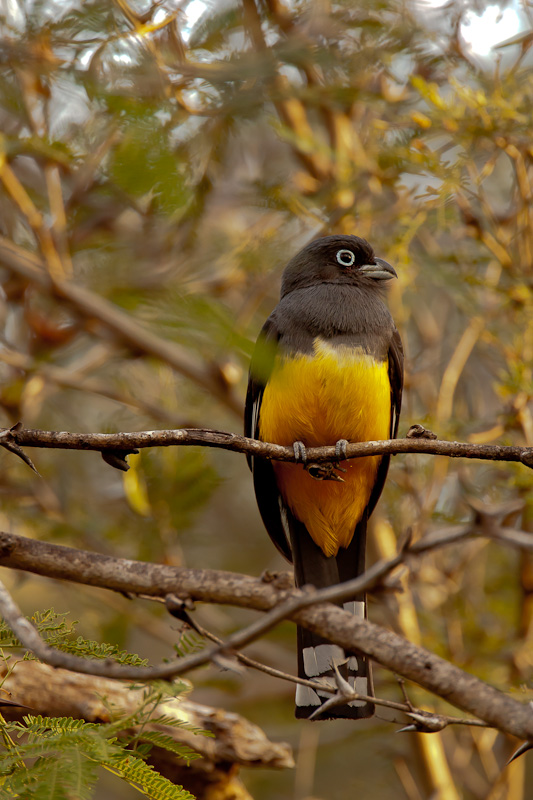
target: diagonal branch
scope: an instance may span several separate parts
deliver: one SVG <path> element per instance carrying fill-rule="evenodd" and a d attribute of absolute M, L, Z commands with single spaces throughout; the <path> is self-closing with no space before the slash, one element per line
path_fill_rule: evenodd
<path fill-rule="evenodd" d="M 323 602 L 322 592 L 316 592 L 312 596 L 297 590 L 288 591 L 288 581 L 267 581 L 244 575 L 212 570 L 194 570 L 118 559 L 62 546 L 46 544 L 5 533 L 0 533 L 0 564 L 58 578 L 70 580 L 120 591 L 161 597 L 171 593 L 198 601 L 229 604 L 268 612 L 284 601 L 302 598 L 302 604 L 319 603 L 293 612 L 290 619 L 348 650 L 358 649 L 394 672 L 419 684 L 464 711 L 472 714 L 494 727 L 525 740 L 533 739 L 533 714 L 529 706 L 515 700 L 426 650 L 409 643 L 401 637 L 365 619 L 354 617 L 339 607 Z M 8 597 L 4 610 L 15 626 L 21 616 Z M 169 677 L 180 671 L 187 659 L 169 666 Z M 154 677 L 154 670 L 147 676 L 141 668 L 135 672 L 138 680 Z M 114 676 L 119 665 L 110 664 L 107 676 Z"/>
<path fill-rule="evenodd" d="M 431 713 L 419 708 L 415 708 L 410 702 L 401 703 L 379 697 L 366 695 L 350 691 L 350 697 L 343 697 L 341 701 L 343 704 L 354 700 L 361 700 L 386 708 L 401 712 L 405 714 L 414 720 L 413 729 L 422 730 L 422 726 L 425 722 L 424 732 L 434 732 L 450 725 L 456 724 L 477 727 L 488 727 L 486 722 L 469 717 L 464 718 Z M 277 678 L 296 684 L 300 684 L 324 692 L 330 692 L 333 697 L 337 694 L 337 689 L 332 685 L 330 689 L 324 682 L 320 683 L 309 679 L 304 679 L 271 667 L 248 657 L 238 651 L 231 654 L 241 663 L 246 666 Z M 223 646 L 223 640 L 201 626 L 195 620 L 192 626 L 201 636 Z M 433 721 L 433 729 L 429 728 L 428 719 Z"/>
<path fill-rule="evenodd" d="M 330 599 L 337 601 L 351 598 L 355 594 L 369 590 L 374 587 L 403 560 L 403 554 L 398 554 L 394 559 L 380 562 L 355 579 L 321 591 L 294 591 L 280 593 L 278 602 L 261 618 L 229 637 L 227 641 L 215 645 L 171 663 L 156 667 L 133 667 L 87 659 L 53 649 L 42 640 L 34 627 L 22 614 L 4 585 L 0 581 L 0 613 L 22 644 L 43 661 L 53 666 L 98 676 L 137 680 L 152 679 L 169 679 L 215 660 L 218 655 L 247 645 L 299 610 Z"/>

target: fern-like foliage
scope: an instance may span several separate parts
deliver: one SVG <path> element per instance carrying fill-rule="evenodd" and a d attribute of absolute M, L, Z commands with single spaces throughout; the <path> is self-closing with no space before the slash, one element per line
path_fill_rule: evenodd
<path fill-rule="evenodd" d="M 131 713 L 118 717 L 107 723 L 93 723 L 67 717 L 45 717 L 38 715 L 26 715 L 21 722 L 6 722 L 0 714 L 0 798 L 21 798 L 33 800 L 89 800 L 95 796 L 99 774 L 105 769 L 153 800 L 195 800 L 188 791 L 165 778 L 145 761 L 154 747 L 165 749 L 188 764 L 201 756 L 188 746 L 180 743 L 171 735 L 171 729 L 185 729 L 194 734 L 212 735 L 171 714 L 165 703 L 173 701 L 189 686 L 179 680 L 173 684 L 156 681 L 144 689 L 138 705 Z M 141 664 L 147 663 L 135 655 L 112 646 L 89 641 L 73 635 L 75 624 L 69 624 L 65 615 L 50 610 L 32 615 L 31 619 L 41 635 L 51 646 L 88 657 L 112 658 L 122 663 Z M 0 656 L 9 667 L 13 665 L 15 651 L 21 648 L 20 644 L 2 621 L 0 625 Z"/>
<path fill-rule="evenodd" d="M 185 630 L 181 635 L 178 643 L 173 646 L 177 657 L 181 658 L 199 651 L 205 646 L 205 640 L 195 632 L 190 630 Z"/>
<path fill-rule="evenodd" d="M 155 800 L 194 800 L 194 796 L 182 787 L 172 783 L 154 770 L 145 760 L 153 746 L 163 747 L 188 763 L 199 755 L 186 746 L 178 743 L 167 733 L 145 730 L 139 736 L 135 734 L 116 736 L 118 722 L 107 724 L 90 723 L 70 718 L 52 718 L 28 715 L 20 722 L 7 723 L 0 719 L 0 730 L 4 743 L 3 752 L 0 752 L 0 797 L 56 800 L 89 799 L 94 796 L 100 768 L 105 769 L 133 786 L 146 796 Z M 144 747 L 136 747 L 139 738 L 144 742 Z"/>
<path fill-rule="evenodd" d="M 68 614 L 55 612 L 53 608 L 41 612 L 35 612 L 30 619 L 44 641 L 51 647 L 83 657 L 89 657 L 101 659 L 112 659 L 122 664 L 128 664 L 136 666 L 146 666 L 148 661 L 136 655 L 120 649 L 115 645 L 88 640 L 81 636 L 75 636 L 76 621 L 67 621 Z M 0 620 L 0 647 L 4 650 L 14 650 L 23 648 L 21 644 L 3 620 Z"/>

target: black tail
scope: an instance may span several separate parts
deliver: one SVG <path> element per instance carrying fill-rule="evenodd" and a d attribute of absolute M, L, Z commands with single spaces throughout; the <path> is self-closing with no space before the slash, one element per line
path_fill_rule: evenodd
<path fill-rule="evenodd" d="M 351 543 L 347 549 L 341 549 L 337 556 L 326 557 L 320 548 L 314 543 L 303 524 L 298 521 L 288 513 L 296 586 L 311 584 L 318 588 L 323 588 L 352 579 L 364 571 L 367 518 L 366 514 L 357 526 Z M 298 659 L 298 673 L 299 677 L 319 682 L 324 681 L 335 687 L 335 674 L 332 664 L 337 664 L 340 673 L 358 693 L 373 696 L 373 690 L 370 664 L 366 657 L 357 651 L 347 653 L 339 646 L 298 626 L 297 631 Z M 332 695 L 298 684 L 296 692 L 296 718 L 308 718 Z M 344 705 L 335 705 L 313 719 L 350 718 L 354 719 L 371 717 L 374 712 L 374 704 L 364 701 L 356 700 Z M 366 617 L 366 600 L 364 594 L 343 603 L 344 608 L 359 616 Z"/>

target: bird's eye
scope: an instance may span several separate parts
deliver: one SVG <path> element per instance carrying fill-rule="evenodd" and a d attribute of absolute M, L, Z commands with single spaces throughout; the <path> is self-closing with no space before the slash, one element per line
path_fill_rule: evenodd
<path fill-rule="evenodd" d="M 353 252 L 347 249 L 340 249 L 336 255 L 336 259 L 339 264 L 344 267 L 348 267 L 353 265 L 355 261 L 355 256 Z"/>

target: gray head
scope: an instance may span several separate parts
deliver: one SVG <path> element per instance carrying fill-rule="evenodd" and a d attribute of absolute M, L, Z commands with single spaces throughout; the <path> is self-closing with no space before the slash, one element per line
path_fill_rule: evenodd
<path fill-rule="evenodd" d="M 361 286 L 376 286 L 397 276 L 393 267 L 383 260 L 375 256 L 373 249 L 367 241 L 359 237 L 351 235 L 333 235 L 314 240 L 293 257 L 284 270 L 282 279 L 281 298 L 293 291 L 322 283 L 351 284 Z"/>

